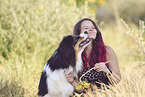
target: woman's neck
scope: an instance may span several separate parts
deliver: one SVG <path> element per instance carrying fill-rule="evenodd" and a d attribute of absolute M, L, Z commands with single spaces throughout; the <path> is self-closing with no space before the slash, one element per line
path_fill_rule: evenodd
<path fill-rule="evenodd" d="M 85 51 L 87 58 L 90 56 L 92 49 L 93 46 L 91 42 L 85 49 Z"/>

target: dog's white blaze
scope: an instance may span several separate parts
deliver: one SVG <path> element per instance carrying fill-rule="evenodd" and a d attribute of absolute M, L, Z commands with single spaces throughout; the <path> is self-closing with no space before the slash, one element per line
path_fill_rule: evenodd
<path fill-rule="evenodd" d="M 81 33 L 80 36 L 81 37 L 85 39 L 87 39 L 88 35 L 89 34 Z"/>

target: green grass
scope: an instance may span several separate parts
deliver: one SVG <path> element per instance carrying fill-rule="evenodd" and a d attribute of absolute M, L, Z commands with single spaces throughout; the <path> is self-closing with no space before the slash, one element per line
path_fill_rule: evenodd
<path fill-rule="evenodd" d="M 0 72 L 0 97 L 37 97 L 38 87 L 39 81 L 42 70 L 45 63 L 55 51 L 64 35 L 72 34 L 74 24 L 80 19 L 84 17 L 88 17 L 94 19 L 95 13 L 89 13 L 89 8 L 87 2 L 81 9 L 72 4 L 66 4 L 58 0 L 24 0 L 1 0 L 0 3 L 1 4 L 0 9 Z M 142 46 L 137 43 L 136 38 L 131 36 L 131 31 L 127 36 L 126 32 L 128 28 L 123 27 L 124 23 L 119 23 L 122 25 L 108 25 L 103 28 L 99 25 L 102 33 L 105 44 L 111 46 L 115 51 L 118 58 L 119 64 L 121 71 L 122 77 L 122 81 L 116 86 L 111 90 L 100 93 L 95 96 L 100 97 L 104 96 L 115 97 L 129 97 L 127 96 L 136 97 L 143 97 L 145 93 L 145 79 L 144 77 L 145 73 L 144 68 L 145 70 L 144 55 L 139 48 Z M 136 26 L 132 26 L 132 24 L 128 24 L 136 31 L 139 35 L 139 30 Z"/>

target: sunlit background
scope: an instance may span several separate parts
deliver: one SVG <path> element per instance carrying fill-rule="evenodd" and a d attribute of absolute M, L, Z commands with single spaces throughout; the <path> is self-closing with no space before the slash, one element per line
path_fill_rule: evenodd
<path fill-rule="evenodd" d="M 43 67 L 45 63 L 50 57 L 54 53 L 63 37 L 69 34 L 73 34 L 73 28 L 76 22 L 82 18 L 87 17 L 93 19 L 97 24 L 102 33 L 105 44 L 112 47 L 116 54 L 118 59 L 121 72 L 122 78 L 121 82 L 110 89 L 102 92 L 96 92 L 96 94 L 89 92 L 87 97 L 145 97 L 145 32 L 145 0 L 0 0 L 0 97 L 37 97 L 38 87 L 40 77 Z M 80 97 L 80 95 L 77 96 Z"/>

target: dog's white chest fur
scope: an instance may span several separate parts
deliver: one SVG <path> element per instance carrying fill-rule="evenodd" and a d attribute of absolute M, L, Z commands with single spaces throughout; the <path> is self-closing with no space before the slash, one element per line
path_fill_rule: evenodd
<path fill-rule="evenodd" d="M 49 93 L 43 97 L 69 97 L 70 95 L 73 91 L 74 90 L 72 85 L 69 83 L 68 82 L 65 76 L 65 71 L 62 69 L 58 69 L 60 70 L 56 70 L 52 72 L 51 71 L 50 69 L 49 75 L 47 79 L 47 82 Z"/>
<path fill-rule="evenodd" d="M 49 92 L 43 97 L 67 97 L 71 96 L 74 90 L 74 87 L 68 82 L 66 78 L 66 74 L 69 74 L 70 72 L 74 73 L 74 76 L 77 77 L 77 73 L 82 69 L 82 64 L 81 53 L 83 52 L 81 52 L 77 54 L 78 58 L 76 62 L 76 66 L 74 68 L 70 66 L 68 67 L 70 68 L 64 69 L 60 69 L 52 71 L 49 67 L 49 65 L 46 66 L 46 64 L 43 70 L 46 71 L 47 79 L 47 87 Z"/>

